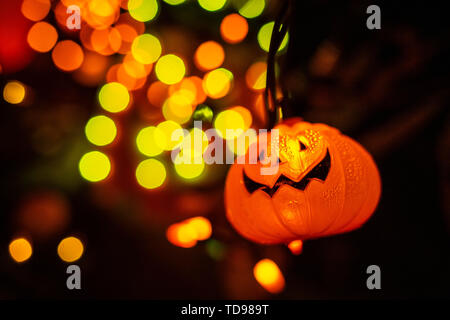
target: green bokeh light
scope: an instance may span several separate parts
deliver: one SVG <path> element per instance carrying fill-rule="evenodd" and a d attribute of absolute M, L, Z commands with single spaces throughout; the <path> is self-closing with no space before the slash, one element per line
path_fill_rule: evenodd
<path fill-rule="evenodd" d="M 261 27 L 259 31 L 257 36 L 258 42 L 260 46 L 264 51 L 268 52 L 269 50 L 272 33 L 274 26 L 275 23 L 273 21 L 265 24 Z M 286 34 L 282 42 L 278 51 L 281 51 L 287 46 L 289 38 L 289 33 L 286 33 Z"/>

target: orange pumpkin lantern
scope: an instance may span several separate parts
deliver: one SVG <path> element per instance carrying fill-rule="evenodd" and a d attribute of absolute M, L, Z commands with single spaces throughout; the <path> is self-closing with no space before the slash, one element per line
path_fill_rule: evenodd
<path fill-rule="evenodd" d="M 342 134 L 336 129 L 323 124 L 313 124 L 296 119 L 289 119 L 276 126 L 279 131 L 279 137 L 276 148 L 270 147 L 270 137 L 265 150 L 257 150 L 271 157 L 271 150 L 278 150 L 279 166 L 275 174 L 262 175 L 261 170 L 265 165 L 259 161 L 249 165 L 247 153 L 245 164 L 233 164 L 228 174 L 225 190 L 225 197 L 227 217 L 236 230 L 243 236 L 253 241 L 264 244 L 289 243 L 295 240 L 302 240 L 327 236 L 351 231 L 361 226 L 373 213 L 379 200 L 381 191 L 381 181 L 376 165 L 369 153 L 357 142 Z"/>

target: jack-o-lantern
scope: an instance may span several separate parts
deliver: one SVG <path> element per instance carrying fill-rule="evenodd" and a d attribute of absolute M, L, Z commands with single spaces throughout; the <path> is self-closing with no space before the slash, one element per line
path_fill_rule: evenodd
<path fill-rule="evenodd" d="M 342 134 L 336 129 L 323 124 L 313 124 L 296 119 L 289 119 L 276 126 L 280 135 L 276 142 L 276 146 L 271 146 L 270 134 L 268 134 L 266 148 L 258 151 L 260 155 L 271 157 L 274 150 L 278 150 L 278 169 L 272 174 L 262 174 L 261 169 L 271 165 L 261 163 L 261 158 L 252 164 L 247 153 L 245 163 L 241 164 L 237 163 L 233 164 L 228 174 L 225 190 L 225 197 L 227 217 L 236 230 L 243 236 L 253 241 L 266 244 L 289 243 L 294 240 L 302 240 L 327 236 L 350 231 L 360 227 L 373 213 L 378 203 L 381 191 L 381 181 L 376 165 L 369 153 L 357 142 Z"/>

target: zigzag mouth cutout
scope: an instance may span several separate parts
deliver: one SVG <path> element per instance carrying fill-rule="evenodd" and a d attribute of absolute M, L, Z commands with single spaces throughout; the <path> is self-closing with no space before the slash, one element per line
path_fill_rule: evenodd
<path fill-rule="evenodd" d="M 261 190 L 265 192 L 271 197 L 275 194 L 282 185 L 289 185 L 299 190 L 304 191 L 311 181 L 311 180 L 315 179 L 320 181 L 325 182 L 330 170 L 331 166 L 331 159 L 328 148 L 326 154 L 326 155 L 307 175 L 303 177 L 300 181 L 296 182 L 290 179 L 282 174 L 277 180 L 273 187 L 271 188 L 263 184 L 256 182 L 251 179 L 246 175 L 245 170 L 243 170 L 243 176 L 244 184 L 247 190 L 251 194 L 257 190 Z"/>

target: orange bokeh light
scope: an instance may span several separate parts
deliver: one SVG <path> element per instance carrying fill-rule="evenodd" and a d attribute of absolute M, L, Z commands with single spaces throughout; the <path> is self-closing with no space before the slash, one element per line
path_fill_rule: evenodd
<path fill-rule="evenodd" d="M 233 13 L 226 16 L 222 21 L 220 27 L 220 31 L 223 39 L 227 42 L 233 44 L 238 43 L 245 39 L 248 33 L 248 24 L 246 19 L 237 13 Z"/>
<path fill-rule="evenodd" d="M 179 223 L 173 224 L 168 228 L 166 234 L 168 241 L 177 246 L 185 248 L 189 248 L 196 245 L 197 241 L 209 239 L 212 233 L 212 227 L 210 222 L 207 218 L 203 217 L 195 217 L 186 220 Z"/>
<path fill-rule="evenodd" d="M 253 90 L 258 91 L 264 90 L 266 86 L 267 64 L 264 62 L 256 62 L 249 67 L 246 73 L 246 83 L 249 88 Z"/>
<path fill-rule="evenodd" d="M 194 55 L 194 61 L 197 67 L 201 70 L 205 71 L 217 68 L 221 66 L 224 61 L 225 57 L 225 53 L 223 47 L 218 43 L 214 41 L 208 41 L 201 44 L 197 49 Z"/>
<path fill-rule="evenodd" d="M 74 76 L 75 79 L 82 84 L 88 86 L 95 86 L 99 84 L 104 80 L 107 67 L 109 63 L 109 59 L 106 57 L 95 52 L 90 51 L 86 51 L 85 57 L 83 63 L 79 69 L 75 71 Z"/>
<path fill-rule="evenodd" d="M 27 41 L 31 48 L 36 51 L 41 52 L 47 52 L 51 50 L 55 45 L 58 38 L 58 34 L 56 30 L 53 26 L 46 22 L 36 22 L 30 29 L 27 36 Z"/>
<path fill-rule="evenodd" d="M 30 20 L 35 21 L 39 21 L 45 18 L 50 10 L 51 6 L 50 0 L 24 0 L 21 7 L 21 11 L 24 16 Z"/>
<path fill-rule="evenodd" d="M 297 255 L 299 255 L 302 251 L 303 247 L 303 243 L 302 240 L 293 240 L 295 241 L 291 241 L 288 245 L 288 247 L 292 253 L 292 254 Z"/>
<path fill-rule="evenodd" d="M 84 58 L 84 53 L 81 47 L 75 42 L 71 40 L 65 40 L 57 43 L 52 52 L 52 58 L 55 65 L 60 69 L 68 72 L 73 71 L 77 69 L 82 65 Z"/>
<path fill-rule="evenodd" d="M 168 97 L 169 95 L 169 85 L 163 83 L 159 81 L 154 81 L 149 87 L 147 91 L 147 96 L 148 100 L 152 106 L 156 107 L 161 108 Z"/>
<path fill-rule="evenodd" d="M 284 277 L 279 268 L 275 262 L 269 259 L 263 259 L 258 262 L 254 267 L 253 272 L 255 278 L 260 285 L 270 293 L 278 293 L 283 290 L 285 285 L 285 281 Z"/>

